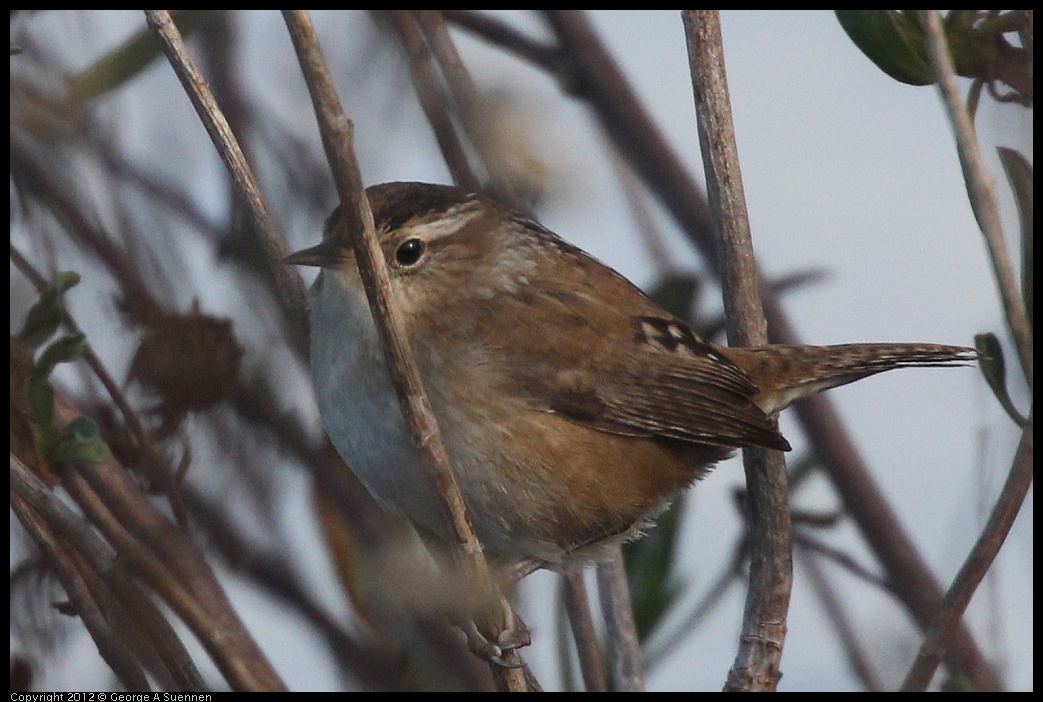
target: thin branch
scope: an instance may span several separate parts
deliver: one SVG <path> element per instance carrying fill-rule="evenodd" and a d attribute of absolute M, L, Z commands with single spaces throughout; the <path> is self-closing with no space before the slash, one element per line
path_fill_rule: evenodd
<path fill-rule="evenodd" d="M 925 49 L 953 128 L 957 149 L 972 210 L 984 236 L 1009 327 L 1015 343 L 1028 386 L 1033 387 L 1033 344 L 1031 327 L 1023 299 L 1019 293 L 1017 281 L 1003 235 L 1002 224 L 993 180 L 984 161 L 973 124 L 960 95 L 953 64 L 942 27 L 940 15 L 937 10 L 920 11 L 925 31 Z"/>
<path fill-rule="evenodd" d="M 564 595 L 564 604 L 579 659 L 581 675 L 587 692 L 608 692 L 607 675 L 604 657 L 599 644 L 583 574 L 579 570 L 567 569 L 561 572 Z M 562 649 L 562 656 L 567 653 Z"/>
<path fill-rule="evenodd" d="M 21 139 L 13 138 L 10 143 L 11 170 L 14 178 L 23 181 L 24 191 L 31 191 L 38 201 L 44 204 L 59 223 L 72 242 L 86 250 L 98 260 L 119 284 L 121 309 L 136 321 L 157 318 L 163 314 L 165 308 L 156 300 L 142 274 L 141 268 L 124 249 L 117 245 L 102 227 L 98 226 L 88 218 L 76 196 L 77 189 L 41 164 L 39 159 L 33 157 L 27 146 Z"/>
<path fill-rule="evenodd" d="M 797 529 L 794 538 L 794 544 L 832 562 L 857 578 L 889 595 L 897 597 L 897 593 L 891 582 L 874 573 L 856 560 L 851 555 L 833 547 L 811 536 L 806 529 Z"/>
<path fill-rule="evenodd" d="M 718 11 L 687 10 L 682 13 L 687 43 L 710 207 L 717 236 L 725 308 L 728 320 L 729 343 L 734 346 L 755 346 L 768 344 L 767 326 L 759 294 L 759 277 L 752 246 L 726 80 Z M 786 619 L 792 586 L 792 533 L 785 463 L 781 452 L 745 447 L 743 454 L 748 494 L 746 499 L 751 563 L 745 611 L 739 648 L 725 690 L 775 690 L 781 674 L 780 664 L 786 631 Z"/>
<path fill-rule="evenodd" d="M 386 12 L 409 58 L 410 73 L 414 88 L 426 117 L 434 133 L 449 171 L 455 183 L 471 192 L 477 192 L 481 189 L 479 181 L 469 163 L 466 151 L 456 131 L 448 97 L 444 92 L 439 76 L 431 59 L 431 52 L 419 30 L 412 10 L 390 10 Z"/>
<path fill-rule="evenodd" d="M 99 548 L 103 548 L 80 518 L 72 514 L 20 460 L 11 453 L 10 466 L 11 505 L 15 514 L 54 570 L 76 612 L 80 617 L 105 661 L 128 690 L 147 691 L 151 689 L 137 659 L 103 613 L 102 608 L 75 565 L 77 561 L 67 552 L 76 543 L 76 535 L 80 534 Z M 90 553 L 90 548 L 79 551 Z"/>
<path fill-rule="evenodd" d="M 63 486 L 140 578 L 155 590 L 197 636 L 234 689 L 249 690 L 282 690 L 284 685 L 235 612 L 208 564 L 185 534 L 165 517 L 118 464 L 111 462 L 103 464 L 81 464 L 63 472 Z M 56 404 L 56 421 L 63 426 L 80 414 L 65 398 L 58 396 Z"/>
<path fill-rule="evenodd" d="M 481 545 L 474 532 L 432 409 L 424 391 L 419 371 L 407 339 L 404 322 L 392 303 L 389 273 L 376 234 L 353 148 L 353 126 L 342 110 L 309 16 L 306 11 L 284 11 L 284 17 L 311 95 L 324 145 L 341 201 L 341 211 L 346 221 L 346 232 L 355 251 L 361 277 L 381 338 L 389 371 L 397 392 L 407 427 L 421 455 L 422 461 L 443 500 L 446 517 L 468 573 L 477 579 L 479 591 L 493 594 L 495 603 L 502 600 L 490 578 Z M 499 633 L 509 628 L 511 623 L 498 607 L 483 607 L 481 627 L 489 640 L 495 641 Z M 527 690 L 524 670 L 519 667 L 506 668 L 490 663 L 497 685 L 515 690 Z M 520 667 L 520 658 L 514 650 L 504 654 L 504 663 Z"/>
<path fill-rule="evenodd" d="M 673 628 L 672 632 L 666 634 L 654 641 L 654 647 L 647 656 L 649 670 L 659 665 L 672 651 L 676 650 L 687 637 L 701 626 L 705 619 L 723 599 L 733 583 L 738 584 L 747 556 L 746 537 L 736 543 L 729 563 L 713 581 L 707 592 Z"/>
<path fill-rule="evenodd" d="M 504 48 L 553 74 L 562 74 L 562 53 L 556 46 L 540 42 L 525 36 L 504 22 L 475 11 L 461 10 L 441 10 L 442 15 L 449 21 L 484 39 L 490 43 Z"/>
<path fill-rule="evenodd" d="M 684 263 L 670 252 L 662 228 L 656 220 L 647 190 L 641 187 L 639 179 L 633 171 L 629 162 L 622 158 L 612 142 L 602 136 L 607 156 L 615 174 L 619 190 L 626 204 L 636 230 L 656 270 L 665 277 L 682 274 Z"/>
<path fill-rule="evenodd" d="M 509 154 L 504 154 L 500 139 L 503 135 L 492 125 L 488 124 L 488 111 L 472 78 L 463 61 L 449 32 L 441 11 L 429 10 L 415 10 L 413 14 L 438 65 L 446 87 L 451 95 L 461 125 L 486 172 L 485 190 L 516 209 L 526 212 L 530 207 L 517 181 L 522 166 L 514 161 Z"/>
<path fill-rule="evenodd" d="M 248 163 L 238 143 L 206 82 L 187 49 L 179 31 L 166 10 L 145 10 L 148 25 L 160 41 L 163 49 L 232 177 L 240 195 L 249 208 L 266 252 L 271 273 L 281 293 L 278 299 L 285 308 L 289 323 L 293 327 L 291 337 L 299 349 L 303 348 L 307 337 L 305 291 L 301 278 L 281 263 L 289 253 L 284 237 L 269 212 Z"/>
<path fill-rule="evenodd" d="M 447 29 L 445 20 L 440 11 L 434 10 L 412 10 L 417 23 L 430 47 L 445 78 L 445 83 L 457 105 L 458 109 L 465 110 L 476 102 L 478 91 Z"/>
<path fill-rule="evenodd" d="M 611 545 L 612 556 L 607 560 L 598 563 L 596 571 L 603 616 L 605 621 L 615 691 L 626 692 L 639 692 L 645 690 L 645 675 L 639 638 L 633 616 L 633 610 L 621 544 Z"/>
<path fill-rule="evenodd" d="M 712 266 L 716 267 L 712 221 L 709 208 L 700 186 L 654 123 L 622 72 L 600 41 L 587 19 L 577 11 L 546 11 L 546 16 L 559 41 L 561 53 L 569 58 L 555 64 L 561 70 L 555 75 L 567 90 L 590 104 L 596 117 L 618 148 L 687 233 L 694 239 Z"/>
<path fill-rule="evenodd" d="M 530 51 L 532 42 L 494 21 L 473 15 L 464 19 L 458 10 L 446 14 L 452 22 L 544 69 L 553 75 L 568 93 L 587 102 L 619 150 L 700 251 L 714 275 L 719 276 L 708 205 L 701 187 L 689 174 L 641 105 L 619 68 L 588 27 L 574 31 L 574 24 L 552 24 L 563 48 L 582 40 L 583 51 L 569 51 L 567 63 L 558 51 L 553 55 Z M 893 582 L 906 609 L 924 627 L 942 600 L 942 590 L 875 481 L 829 398 L 820 394 L 797 402 L 794 407 L 800 424 L 844 504 Z M 958 627 L 946 658 L 948 665 L 969 675 L 980 689 L 992 689 L 1000 684 L 966 627 Z M 796 345 L 802 343 L 775 295 L 765 295 L 763 302 L 773 343 Z"/>
<path fill-rule="evenodd" d="M 1020 511 L 1033 478 L 1033 422 L 1031 412 L 1028 423 L 1024 429 L 1008 477 L 986 525 L 946 595 L 927 632 L 916 659 L 902 686 L 902 691 L 923 691 L 929 684 L 963 614 L 978 586 L 988 571 Z"/>

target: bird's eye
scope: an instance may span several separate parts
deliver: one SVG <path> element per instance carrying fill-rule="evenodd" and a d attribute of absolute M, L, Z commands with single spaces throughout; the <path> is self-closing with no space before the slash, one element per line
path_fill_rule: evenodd
<path fill-rule="evenodd" d="M 421 257 L 425 248 L 425 244 L 421 239 L 415 238 L 410 238 L 403 242 L 395 251 L 395 258 L 398 264 L 408 267 L 417 263 Z"/>

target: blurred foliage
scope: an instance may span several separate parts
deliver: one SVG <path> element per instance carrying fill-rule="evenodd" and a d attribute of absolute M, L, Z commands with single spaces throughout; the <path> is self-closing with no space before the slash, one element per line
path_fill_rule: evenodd
<path fill-rule="evenodd" d="M 625 563 L 630 587 L 635 621 L 640 640 L 646 641 L 649 635 L 667 614 L 687 587 L 687 580 L 681 576 L 676 565 L 676 553 L 679 530 L 687 500 L 677 498 L 656 520 L 656 524 L 640 539 L 626 543 L 623 548 Z"/>
<path fill-rule="evenodd" d="M 12 357 L 31 358 L 36 351 L 40 353 L 28 366 L 28 373 L 22 382 L 22 391 L 25 395 L 28 419 L 39 455 L 49 464 L 70 460 L 77 460 L 98 463 L 112 459 L 108 447 L 101 438 L 97 425 L 88 417 L 79 417 L 61 429 L 56 428 L 54 416 L 54 390 L 49 379 L 57 364 L 75 361 L 83 355 L 86 343 L 82 333 L 64 335 L 47 344 L 58 331 L 64 316 L 63 294 L 80 282 L 79 274 L 65 271 L 57 276 L 54 283 L 42 292 L 39 299 L 29 310 L 21 330 L 12 341 L 12 347 L 20 345 L 28 351 L 12 348 Z M 16 415 L 15 398 L 12 394 L 12 418 Z M 12 378 L 13 385 L 18 379 Z"/>
<path fill-rule="evenodd" d="M 944 20 L 944 29 L 957 74 L 985 82 L 997 99 L 1015 101 L 1027 106 L 1033 102 L 1033 87 L 1031 67 L 1031 52 L 1022 38 L 1020 47 L 1009 42 L 1008 35 L 1031 31 L 1030 21 L 1025 10 L 1000 11 L 950 10 Z M 924 30 L 917 10 L 835 10 L 838 21 L 853 42 L 870 60 L 891 77 L 904 83 L 920 86 L 933 84 L 935 80 L 926 58 L 924 43 Z M 1005 84 L 1010 91 L 1002 95 L 993 87 L 997 83 Z"/>
<path fill-rule="evenodd" d="M 166 314 L 158 319 L 150 320 L 132 361 L 128 378 L 137 382 L 160 401 L 153 411 L 161 420 L 159 436 L 171 436 L 190 412 L 206 410 L 231 397 L 239 385 L 239 369 L 244 350 L 236 339 L 232 320 L 205 315 L 195 305 L 187 314 Z"/>
<path fill-rule="evenodd" d="M 70 84 L 70 94 L 74 99 L 87 101 L 102 97 L 133 79 L 149 68 L 156 60 L 163 56 L 162 50 L 148 29 L 143 29 L 72 78 Z M 201 28 L 214 17 L 215 11 L 198 10 L 194 11 L 174 11 L 172 16 L 177 27 L 186 38 Z"/>

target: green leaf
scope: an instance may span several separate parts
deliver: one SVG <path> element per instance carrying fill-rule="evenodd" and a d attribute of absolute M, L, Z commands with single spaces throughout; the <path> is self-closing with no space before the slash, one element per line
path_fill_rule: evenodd
<path fill-rule="evenodd" d="M 45 379 L 49 377 L 55 366 L 62 362 L 70 362 L 81 357 L 86 345 L 85 337 L 81 332 L 71 335 L 63 336 L 46 348 L 36 363 L 36 367 L 33 374 L 33 378 Z"/>
<path fill-rule="evenodd" d="M 1012 149 L 999 146 L 998 151 L 1001 162 L 1016 199 L 1021 227 L 1022 281 L 1022 293 L 1030 323 L 1033 316 L 1033 167 L 1024 156 Z"/>
<path fill-rule="evenodd" d="M 943 26 L 947 35 L 953 33 L 963 32 L 962 33 L 970 32 L 979 18 L 980 14 L 978 10 L 950 10 L 945 16 L 943 20 Z"/>
<path fill-rule="evenodd" d="M 72 79 L 71 84 L 71 95 L 78 100 L 91 100 L 102 96 L 120 87 L 140 74 L 162 55 L 162 49 L 149 30 L 144 29 L 104 56 Z M 174 13 L 173 18 L 182 35 L 186 37 L 203 26 L 215 11 L 181 11 Z"/>
<path fill-rule="evenodd" d="M 62 272 L 57 275 L 53 284 L 42 292 L 39 299 L 29 310 L 19 336 L 34 350 L 43 345 L 57 330 L 62 320 L 64 310 L 62 299 L 63 293 L 80 282 L 80 276 L 73 272 Z"/>
<path fill-rule="evenodd" d="M 34 304 L 27 315 L 25 322 L 19 334 L 29 347 L 35 350 L 43 344 L 56 332 L 62 321 L 62 309 L 56 297 L 48 298 L 46 292 L 38 302 Z"/>
<path fill-rule="evenodd" d="M 694 275 L 688 274 L 671 274 L 656 283 L 649 295 L 655 302 L 672 314 L 681 319 L 688 319 L 689 315 L 701 289 L 702 283 L 701 279 Z"/>
<path fill-rule="evenodd" d="M 57 273 L 53 286 L 59 294 L 63 294 L 73 287 L 79 284 L 81 278 L 78 273 L 71 271 L 64 271 Z"/>
<path fill-rule="evenodd" d="M 46 380 L 41 381 L 30 381 L 27 386 L 27 392 L 31 414 L 33 421 L 50 427 L 53 423 L 54 390 Z"/>
<path fill-rule="evenodd" d="M 31 379 L 27 384 L 26 389 L 31 414 L 30 425 L 37 445 L 42 455 L 47 456 L 55 443 L 53 420 L 54 390 L 46 379 L 35 381 Z"/>
<path fill-rule="evenodd" d="M 934 76 L 923 54 L 923 31 L 914 14 L 905 14 L 892 10 L 835 10 L 838 21 L 855 45 L 875 64 L 892 78 L 911 85 L 928 85 L 934 83 Z"/>
<path fill-rule="evenodd" d="M 796 456 L 788 457 L 786 461 L 789 473 L 788 480 L 788 485 L 790 496 L 794 495 L 801 485 L 805 483 L 807 478 L 815 474 L 821 467 L 821 465 L 812 452 L 805 452 Z"/>
<path fill-rule="evenodd" d="M 1002 406 L 1015 423 L 1022 427 L 1027 426 L 1027 419 L 1018 412 L 1010 398 L 1006 387 L 1005 366 L 1003 350 L 995 334 L 989 333 L 975 335 L 975 347 L 979 354 L 979 366 L 985 379 Z"/>
<path fill-rule="evenodd" d="M 684 500 L 679 498 L 656 520 L 656 524 L 644 538 L 624 545 L 625 562 L 630 586 L 635 622 L 640 640 L 645 640 L 669 611 L 684 587 L 684 582 L 676 575 L 675 558 L 677 538 L 683 512 Z"/>
<path fill-rule="evenodd" d="M 96 423 L 88 417 L 80 416 L 71 422 L 62 432 L 54 450 L 48 459 L 55 462 L 72 460 L 96 463 L 106 462 L 113 457 L 107 445 L 100 437 L 100 432 Z"/>
<path fill-rule="evenodd" d="M 974 27 L 981 17 L 981 12 L 977 10 L 950 10 L 943 20 L 943 28 L 947 45 L 957 74 L 961 76 L 989 80 L 989 66 L 997 60 L 996 37 L 989 33 L 979 31 Z"/>

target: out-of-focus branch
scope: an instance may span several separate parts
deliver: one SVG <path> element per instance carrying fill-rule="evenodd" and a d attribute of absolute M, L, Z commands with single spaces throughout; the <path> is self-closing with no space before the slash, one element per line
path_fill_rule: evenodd
<path fill-rule="evenodd" d="M 873 668 L 871 661 L 858 637 L 858 632 L 833 585 L 827 577 L 816 555 L 798 551 L 798 556 L 803 556 L 800 560 L 814 591 L 818 596 L 827 617 L 836 632 L 853 672 L 862 683 L 865 691 L 883 691 L 883 687 Z"/>
<path fill-rule="evenodd" d="M 1031 413 L 1025 427 L 1006 482 L 987 523 L 966 561 L 960 570 L 929 627 L 915 662 L 902 686 L 904 691 L 922 691 L 927 687 L 949 644 L 953 633 L 959 625 L 962 615 L 1004 542 L 1020 510 L 1033 479 L 1033 422 Z"/>
<path fill-rule="evenodd" d="M 128 690 L 147 691 L 151 689 L 144 671 L 124 639 L 102 611 L 108 606 L 111 610 L 112 598 L 106 593 L 99 593 L 88 586 L 83 569 L 95 564 L 96 555 L 105 549 L 79 517 L 71 513 L 31 471 L 12 453 L 10 461 L 11 506 L 16 516 L 30 535 L 58 577 L 76 613 L 80 616 L 103 658 Z M 80 559 L 71 555 L 72 548 L 80 552 Z M 105 554 L 104 560 L 111 560 L 111 555 Z"/>
<path fill-rule="evenodd" d="M 293 327 L 292 339 L 299 348 L 305 348 L 307 337 L 305 291 L 301 278 L 281 263 L 289 252 L 282 234 L 268 210 L 252 172 L 238 143 L 199 69 L 190 55 L 178 30 L 167 11 L 146 9 L 145 14 L 150 27 L 161 42 L 164 51 L 209 134 L 219 154 L 229 170 L 243 200 L 248 206 L 267 254 L 272 276 L 282 294 L 278 296 L 281 305 L 286 306 L 287 318 Z"/>
<path fill-rule="evenodd" d="M 118 246 L 101 227 L 93 223 L 84 215 L 74 194 L 76 189 L 58 175 L 45 169 L 38 158 L 34 157 L 27 145 L 20 138 L 13 138 L 10 143 L 10 156 L 12 177 L 38 200 L 46 206 L 75 244 L 82 247 L 97 259 L 119 284 L 121 308 L 135 321 L 160 317 L 165 309 L 154 297 L 139 267 L 125 249 Z"/>
<path fill-rule="evenodd" d="M 476 11 L 460 10 L 442 10 L 442 14 L 449 21 L 486 40 L 492 44 L 500 46 L 536 65 L 540 66 L 552 74 L 564 74 L 562 53 L 557 46 L 540 42 L 527 37 L 502 21 L 482 14 Z"/>
<path fill-rule="evenodd" d="M 481 189 L 479 181 L 469 163 L 466 151 L 457 133 L 449 107 L 450 103 L 443 91 L 440 79 L 431 60 L 431 52 L 419 30 L 413 10 L 388 10 L 386 14 L 399 37 L 409 59 L 410 73 L 415 90 L 426 117 L 433 130 L 447 166 L 455 183 L 471 192 L 477 192 Z"/>
<path fill-rule="evenodd" d="M 105 464 L 80 464 L 63 472 L 63 484 L 69 493 L 134 572 L 159 594 L 197 636 L 234 689 L 251 690 L 284 690 L 282 682 L 239 619 L 207 563 L 185 534 L 156 509 L 148 498 L 120 466 L 110 462 Z M 58 397 L 56 416 L 59 424 L 67 424 L 79 413 L 65 398 Z"/>
<path fill-rule="evenodd" d="M 661 133 L 654 125 L 647 111 L 637 98 L 622 72 L 605 49 L 585 16 L 580 11 L 546 11 L 547 18 L 558 40 L 564 59 L 555 64 L 565 70 L 556 77 L 570 92 L 590 104 L 596 117 L 621 152 L 690 237 L 697 241 L 708 262 L 716 269 L 711 215 L 703 191 Z"/>

